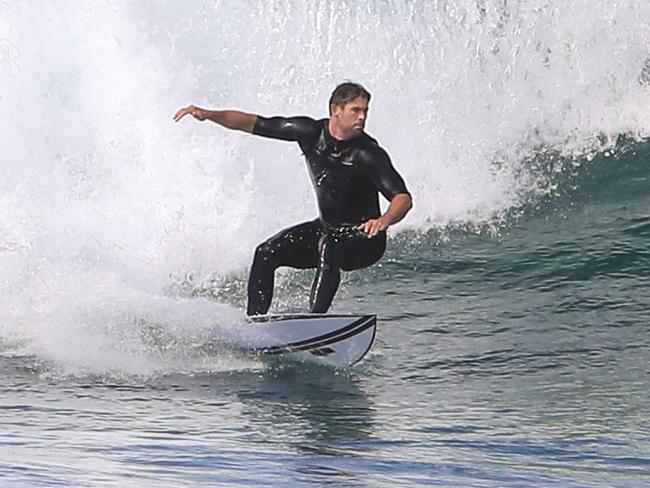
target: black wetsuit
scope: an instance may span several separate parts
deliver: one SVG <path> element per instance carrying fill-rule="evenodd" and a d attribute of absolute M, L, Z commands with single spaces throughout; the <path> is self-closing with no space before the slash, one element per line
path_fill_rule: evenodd
<path fill-rule="evenodd" d="M 329 134 L 328 119 L 316 120 L 306 117 L 277 117 L 267 118 L 258 116 L 253 130 L 254 134 L 271 138 L 298 142 L 305 156 L 320 210 L 320 218 L 283 230 L 257 247 L 248 283 L 248 315 L 266 314 L 271 303 L 275 271 L 278 267 L 287 266 L 301 269 L 318 268 L 310 296 L 310 307 L 312 313 L 326 313 L 340 283 L 340 269 L 347 271 L 366 267 L 378 261 L 384 253 L 386 242 L 385 231 L 370 239 L 358 227 L 361 223 L 380 216 L 378 193 L 390 200 L 398 193 L 408 193 L 403 180 L 393 167 L 388 155 L 373 138 L 364 133 L 349 140 L 337 140 Z"/>

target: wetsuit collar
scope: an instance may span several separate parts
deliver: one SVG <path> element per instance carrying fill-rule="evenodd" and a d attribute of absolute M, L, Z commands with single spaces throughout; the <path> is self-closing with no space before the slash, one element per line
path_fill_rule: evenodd
<path fill-rule="evenodd" d="M 355 140 L 359 138 L 363 133 L 363 132 L 358 135 L 352 137 L 347 139 L 339 139 L 332 135 L 329 130 L 330 118 L 325 119 L 325 131 L 326 139 L 334 143 L 339 147 L 342 147 L 342 145 Z"/>

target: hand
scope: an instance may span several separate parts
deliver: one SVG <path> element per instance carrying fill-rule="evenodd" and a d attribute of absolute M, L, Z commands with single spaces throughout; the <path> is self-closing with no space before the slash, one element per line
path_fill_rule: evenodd
<path fill-rule="evenodd" d="M 384 231 L 389 227 L 389 225 L 382 216 L 378 218 L 369 220 L 361 224 L 359 228 L 365 232 L 369 238 L 376 236 L 379 232 Z"/>
<path fill-rule="evenodd" d="M 174 121 L 177 122 L 181 120 L 185 115 L 192 115 L 196 119 L 200 121 L 204 121 L 208 117 L 209 113 L 208 111 L 192 105 L 181 109 L 177 111 L 173 118 Z"/>

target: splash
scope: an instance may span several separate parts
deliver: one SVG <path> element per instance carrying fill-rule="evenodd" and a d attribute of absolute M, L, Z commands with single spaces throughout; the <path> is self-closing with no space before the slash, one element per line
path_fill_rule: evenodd
<path fill-rule="evenodd" d="M 368 130 L 386 148 L 409 184 L 416 206 L 406 223 L 395 230 L 482 224 L 500 220 L 525 200 L 549 192 L 549 176 L 528 166 L 541 147 L 573 159 L 610 147 L 620 133 L 639 139 L 650 135 L 648 64 L 650 57 L 650 3 L 632 0 L 617 3 L 564 1 L 510 2 L 479 0 L 451 2 L 303 1 L 240 2 L 223 0 L 198 7 L 194 3 L 70 2 L 18 2 L 0 4 L 0 52 L 3 156 L 0 184 L 0 295 L 0 328 L 4 342 L 18 338 L 31 351 L 64 364 L 110 368 L 112 363 L 133 361 L 132 370 L 153 368 L 156 359 L 141 348 L 139 339 L 126 335 L 127 323 L 158 322 L 163 314 L 175 317 L 168 329 L 180 323 L 203 330 L 190 305 L 170 293 L 171 285 L 188 276 L 199 282 L 243 274 L 256 243 L 284 226 L 315 216 L 316 208 L 297 146 L 228 132 L 208 123 L 170 121 L 175 110 L 188 102 L 211 107 L 230 107 L 263 114 L 326 116 L 326 101 L 333 86 L 346 78 L 362 82 L 374 93 Z M 198 304 L 207 316 L 228 315 L 224 310 Z"/>

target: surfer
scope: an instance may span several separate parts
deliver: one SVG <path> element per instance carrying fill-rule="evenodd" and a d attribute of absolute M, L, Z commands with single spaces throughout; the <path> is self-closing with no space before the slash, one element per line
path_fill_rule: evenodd
<path fill-rule="evenodd" d="M 305 157 L 317 198 L 320 214 L 320 218 L 285 229 L 259 245 L 256 249 L 249 277 L 247 315 L 259 315 L 267 313 L 272 299 L 275 269 L 284 266 L 302 269 L 316 268 L 316 273 L 310 295 L 310 309 L 312 313 L 327 313 L 339 285 L 341 270 L 350 271 L 373 265 L 383 256 L 386 246 L 386 229 L 403 219 L 412 206 L 412 200 L 403 180 L 394 168 L 386 151 L 371 137 L 364 132 L 371 94 L 359 84 L 347 82 L 336 87 L 329 100 L 330 118 L 317 120 L 307 117 L 267 117 L 231 110 L 207 110 L 191 105 L 180 110 L 173 116 L 176 123 L 188 114 L 200 121 L 209 120 L 229 129 L 238 130 L 269 138 L 298 142 Z M 380 192 L 390 203 L 385 213 L 381 215 L 378 196 Z"/>

